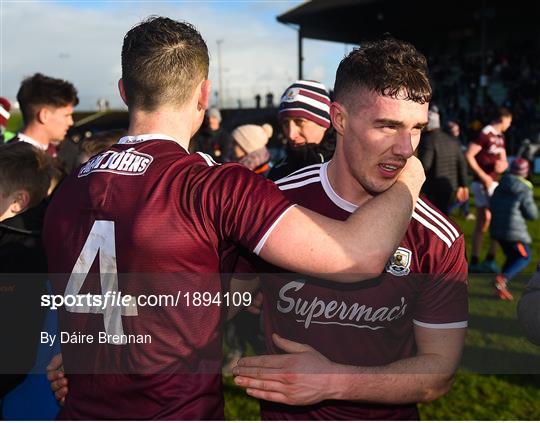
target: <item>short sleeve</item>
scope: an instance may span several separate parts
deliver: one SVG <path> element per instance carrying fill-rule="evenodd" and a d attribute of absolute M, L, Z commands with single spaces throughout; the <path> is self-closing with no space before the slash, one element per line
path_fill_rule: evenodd
<path fill-rule="evenodd" d="M 237 243 L 258 254 L 267 238 L 280 219 L 293 204 L 288 200 L 284 196 L 274 183 L 238 164 L 227 164 L 219 166 L 215 166 L 210 169 L 204 184 L 199 193 L 201 203 L 205 204 L 204 210 L 206 217 L 212 224 L 219 239 Z"/>
<path fill-rule="evenodd" d="M 483 132 L 481 132 L 478 137 L 474 141 L 473 139 L 472 143 L 479 145 L 484 149 L 488 148 L 490 143 L 489 136 L 490 135 Z"/>
<path fill-rule="evenodd" d="M 425 275 L 421 283 L 421 288 L 415 310 L 413 320 L 416 325 L 424 327 L 437 329 L 454 328 L 467 328 L 468 316 L 468 303 L 467 280 L 468 276 L 467 263 L 465 257 L 464 235 L 462 235 L 448 248 L 444 248 L 444 255 L 440 262 L 436 263 L 434 274 Z"/>

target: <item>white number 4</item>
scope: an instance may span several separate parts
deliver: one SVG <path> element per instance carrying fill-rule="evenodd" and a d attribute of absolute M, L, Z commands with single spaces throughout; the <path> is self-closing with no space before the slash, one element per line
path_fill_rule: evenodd
<path fill-rule="evenodd" d="M 93 225 L 89 235 L 74 266 L 66 287 L 64 295 L 77 296 L 81 289 L 95 259 L 99 251 L 99 263 L 101 290 L 102 299 L 104 304 L 106 300 L 105 296 L 106 292 L 115 292 L 120 295 L 118 288 L 118 275 L 116 257 L 114 221 L 96 220 Z M 126 344 L 122 341 L 124 333 L 121 316 L 137 316 L 138 312 L 134 296 L 131 303 L 126 306 L 107 303 L 105 307 L 96 305 L 92 306 L 88 304 L 65 307 L 67 311 L 75 313 L 89 313 L 102 314 L 103 316 L 105 330 L 107 335 L 121 335 L 106 338 L 113 344 Z"/>

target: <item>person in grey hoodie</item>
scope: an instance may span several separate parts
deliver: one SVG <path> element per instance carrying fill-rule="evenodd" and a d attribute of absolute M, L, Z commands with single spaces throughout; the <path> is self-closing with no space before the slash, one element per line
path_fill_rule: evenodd
<path fill-rule="evenodd" d="M 501 273 L 496 275 L 494 284 L 498 297 L 503 300 L 512 300 L 513 296 L 507 288 L 508 282 L 526 267 L 531 259 L 530 244 L 532 240 L 527 228 L 526 220 L 535 220 L 538 216 L 538 209 L 534 201 L 532 182 L 526 179 L 529 171 L 529 162 L 522 158 L 518 158 L 513 161 L 509 171 L 501 180 L 490 201 L 492 216 L 490 231 L 491 237 L 499 242 L 506 257 L 506 261 Z"/>

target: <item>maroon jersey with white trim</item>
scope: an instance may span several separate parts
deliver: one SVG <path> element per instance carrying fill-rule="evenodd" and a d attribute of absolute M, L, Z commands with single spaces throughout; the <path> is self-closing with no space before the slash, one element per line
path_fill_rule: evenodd
<path fill-rule="evenodd" d="M 477 140 L 472 142 L 479 145 L 483 148 L 479 152 L 475 157 L 477 162 L 482 170 L 496 180 L 499 178 L 499 174 L 495 170 L 495 162 L 500 159 L 505 150 L 505 142 L 504 135 L 490 125 L 483 128 Z M 478 181 L 480 180 L 475 173 L 474 179 Z"/>
<path fill-rule="evenodd" d="M 91 159 L 63 182 L 49 206 L 44 227 L 44 238 L 54 292 L 61 295 L 100 294 L 116 290 L 122 297 L 160 294 L 181 301 L 153 307 L 134 303 L 109 305 L 104 309 L 67 307 L 59 309 L 60 332 L 92 334 L 96 342 L 78 344 L 62 343 L 66 371 L 69 375 L 70 391 L 60 417 L 64 419 L 103 420 L 167 419 L 182 420 L 223 419 L 223 401 L 221 389 L 221 339 L 219 333 L 221 307 L 216 303 L 205 306 L 188 305 L 184 292 L 221 294 L 220 272 L 231 272 L 238 244 L 258 253 L 273 225 L 291 205 L 273 183 L 237 164 L 217 165 L 205 154 L 189 154 L 174 140 L 160 134 L 122 138 L 118 144 Z M 135 337 L 150 335 L 150 342 L 141 343 L 124 340 L 121 335 Z M 112 337 L 103 344 L 96 341 L 102 332 Z"/>
<path fill-rule="evenodd" d="M 334 362 L 360 366 L 381 366 L 415 355 L 414 325 L 431 328 L 463 328 L 467 326 L 467 265 L 464 253 L 464 238 L 456 226 L 439 211 L 421 198 L 415 209 L 407 232 L 399 247 L 387 264 L 386 270 L 380 278 L 346 285 L 287 273 L 266 275 L 262 285 L 264 297 L 264 323 L 267 345 L 271 353 L 282 353 L 273 345 L 270 335 L 275 333 L 292 340 L 310 345 Z M 325 401 L 315 405 L 296 407 L 267 402 L 261 404 L 263 418 L 269 420 L 356 420 L 389 419 L 399 420 L 418 419 L 416 404 L 395 406 L 337 401 Z M 291 201 L 330 217 L 344 221 L 357 207 L 339 197 L 331 187 L 327 176 L 325 163 L 304 168 L 275 183 Z"/>

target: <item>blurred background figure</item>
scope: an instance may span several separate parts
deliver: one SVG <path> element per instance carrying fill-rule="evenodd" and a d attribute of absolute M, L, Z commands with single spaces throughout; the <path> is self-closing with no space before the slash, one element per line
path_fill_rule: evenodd
<path fill-rule="evenodd" d="M 460 127 L 458 123 L 454 121 L 448 121 L 446 125 L 446 129 L 448 134 L 459 140 L 461 135 Z"/>
<path fill-rule="evenodd" d="M 432 106 L 428 112 L 428 125 L 421 138 L 418 150 L 418 156 L 424 167 L 426 174 L 426 181 L 423 187 L 424 194 L 435 206 L 448 215 L 451 206 L 456 199 L 460 203 L 468 201 L 469 195 L 467 180 L 467 167 L 465 159 L 461 150 L 459 141 L 441 130 L 439 110 L 436 106 Z"/>
<path fill-rule="evenodd" d="M 40 306 L 41 295 L 46 294 L 47 263 L 41 237 L 43 222 L 47 204 L 46 199 L 50 182 L 51 159 L 43 152 L 27 143 L 11 143 L 0 146 L 0 327 L 3 339 L 0 351 L 0 412 L 5 395 L 22 382 L 34 364 L 46 309 Z"/>
<path fill-rule="evenodd" d="M 23 141 L 29 143 L 35 147 L 47 152 L 52 157 L 57 157 L 57 146 L 65 137 L 69 128 L 73 125 L 73 109 L 79 102 L 76 89 L 70 82 L 50 77 L 37 73 L 25 79 L 21 84 L 17 96 L 25 127 L 9 142 Z"/>
<path fill-rule="evenodd" d="M 118 142 L 118 140 L 127 134 L 126 130 L 120 129 L 111 130 L 99 132 L 91 136 L 80 141 L 80 151 L 79 160 L 80 164 L 84 163 L 90 159 L 91 157 L 104 151 Z"/>
<path fill-rule="evenodd" d="M 11 103 L 5 97 L 0 97 L 0 145 L 8 141 L 15 136 L 15 133 L 6 130 L 7 123 L 11 115 L 10 113 L 11 107 Z"/>
<path fill-rule="evenodd" d="M 286 176 L 291 173 L 306 166 L 327 161 L 333 156 L 335 145 L 335 134 L 330 121 L 330 96 L 325 86 L 319 82 L 313 81 L 298 80 L 286 89 L 280 100 L 279 113 L 279 118 L 282 134 L 286 140 L 286 156 L 273 167 L 268 176 L 271 180 L 276 180 Z"/>
<path fill-rule="evenodd" d="M 213 107 L 208 109 L 205 115 L 205 119 L 201 128 L 191 140 L 190 149 L 191 153 L 196 151 L 208 154 L 218 163 L 223 163 L 232 160 L 232 152 L 231 150 L 233 142 L 231 135 L 221 127 L 222 119 L 220 109 Z"/>
<path fill-rule="evenodd" d="M 501 300 L 511 300 L 514 299 L 507 286 L 510 280 L 527 267 L 531 259 L 531 252 L 530 245 L 532 240 L 527 227 L 526 220 L 534 220 L 538 218 L 538 209 L 534 199 L 532 183 L 527 178 L 529 171 L 529 162 L 522 158 L 517 158 L 512 162 L 509 173 L 503 176 L 490 201 L 492 219 L 490 227 L 491 237 L 499 243 L 506 257 L 506 261 L 500 274 L 496 275 L 494 283 L 496 294 Z"/>
<path fill-rule="evenodd" d="M 495 261 L 495 254 L 497 246 L 496 242 L 492 240 L 486 257 L 483 263 L 479 263 L 479 256 L 484 235 L 487 231 L 491 220 L 490 205 L 489 200 L 498 184 L 499 177 L 508 167 L 504 134 L 512 124 L 512 113 L 505 107 L 498 109 L 490 124 L 483 128 L 478 138 L 470 143 L 466 155 L 468 163 L 474 174 L 474 179 L 472 187 L 477 213 L 477 219 L 472 239 L 472 251 L 469 272 L 486 272 L 499 273 L 500 270 Z"/>
<path fill-rule="evenodd" d="M 270 158 L 270 154 L 266 146 L 273 133 L 273 128 L 269 123 L 262 125 L 241 125 L 232 132 L 233 142 L 233 149 L 236 160 L 258 174 L 267 174 L 270 169 L 269 162 Z"/>
<path fill-rule="evenodd" d="M 470 212 L 470 197 L 460 202 L 456 197 L 456 200 L 450 207 L 447 214 L 451 214 L 458 207 L 463 217 L 467 220 L 475 220 L 476 216 Z M 445 132 L 449 135 L 454 138 L 460 143 L 460 147 L 462 152 L 467 149 L 464 145 L 463 135 L 460 126 L 458 122 L 450 120 L 446 123 L 445 128 Z"/>

